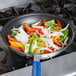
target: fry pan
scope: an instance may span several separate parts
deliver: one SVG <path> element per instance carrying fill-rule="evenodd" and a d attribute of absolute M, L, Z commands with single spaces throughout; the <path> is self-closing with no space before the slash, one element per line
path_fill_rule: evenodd
<path fill-rule="evenodd" d="M 2 32 L 2 38 L 4 42 L 9 48 L 10 50 L 15 52 L 17 54 L 24 57 L 24 56 L 33 57 L 34 57 L 33 68 L 33 74 L 32 72 L 33 76 L 41 76 L 41 65 L 39 60 L 42 59 L 44 59 L 55 56 L 59 54 L 65 50 L 66 50 L 69 45 L 73 42 L 74 36 L 74 31 L 71 27 L 70 25 L 69 28 L 69 38 L 67 46 L 66 46 L 62 49 L 58 51 L 52 53 L 46 54 L 39 54 L 41 55 L 37 54 L 26 54 L 22 52 L 20 52 L 16 50 L 15 50 L 9 46 L 7 38 L 7 35 L 11 33 L 11 28 L 12 30 L 13 26 L 17 28 L 18 27 L 25 22 L 28 24 L 35 23 L 41 20 L 46 19 L 47 20 L 56 19 L 60 20 L 60 21 L 62 24 L 62 28 L 64 28 L 67 24 L 68 22 L 62 18 L 58 16 L 46 13 L 36 13 L 32 14 L 28 14 L 20 16 L 17 17 L 11 20 L 4 25 Z M 71 25 L 70 22 L 69 24 Z"/>

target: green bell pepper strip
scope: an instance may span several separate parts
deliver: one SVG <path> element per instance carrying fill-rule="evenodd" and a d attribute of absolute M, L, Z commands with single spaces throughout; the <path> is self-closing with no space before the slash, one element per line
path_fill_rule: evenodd
<path fill-rule="evenodd" d="M 38 54 L 44 54 L 44 50 L 40 50 L 42 51 Z"/>
<path fill-rule="evenodd" d="M 35 42 L 37 39 L 38 38 L 36 38 L 32 40 L 30 44 L 29 53 L 30 54 L 34 54 L 34 51 L 32 50 L 33 48 L 33 46 Z"/>
<path fill-rule="evenodd" d="M 65 35 L 63 36 L 61 36 L 61 41 L 63 41 L 68 37 L 69 29 L 67 29 L 61 32 Z"/>
<path fill-rule="evenodd" d="M 28 26 L 32 27 L 33 23 L 32 23 Z"/>
<path fill-rule="evenodd" d="M 39 40 L 39 38 L 36 38 L 31 41 L 31 43 L 30 43 L 29 54 L 34 54 L 34 51 L 32 50 L 33 49 L 33 46 L 36 40 L 38 41 Z M 43 50 L 40 52 L 40 54 L 43 54 L 44 52 Z M 38 43 L 39 43 L 39 42 Z M 39 44 L 40 45 L 40 44 Z"/>
<path fill-rule="evenodd" d="M 58 31 L 53 29 L 55 28 L 55 27 L 59 29 L 59 30 L 63 29 L 57 25 L 59 24 L 54 24 L 48 27 L 52 28 L 50 29 L 52 33 L 53 32 Z"/>
<path fill-rule="evenodd" d="M 13 32 L 12 32 L 10 36 L 13 38 L 16 38 L 14 37 L 18 34 Z"/>
<path fill-rule="evenodd" d="M 31 33 L 30 35 L 34 36 L 35 38 L 39 38 L 36 33 Z"/>
<path fill-rule="evenodd" d="M 54 19 L 51 20 L 44 23 L 45 26 L 50 25 L 56 24 Z"/>

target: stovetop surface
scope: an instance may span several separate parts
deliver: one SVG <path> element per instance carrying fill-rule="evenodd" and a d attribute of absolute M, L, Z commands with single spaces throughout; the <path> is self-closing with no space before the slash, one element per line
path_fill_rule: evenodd
<path fill-rule="evenodd" d="M 3 28 L 4 24 L 11 19 L 17 16 L 29 13 L 40 13 L 38 12 L 43 13 L 41 12 L 46 13 L 56 14 L 71 22 L 73 25 L 74 26 L 72 26 L 75 31 L 75 37 L 73 42 L 70 46 L 69 48 L 60 54 L 52 58 L 52 59 L 55 59 L 57 57 L 63 56 L 65 55 L 76 51 L 76 12 L 75 10 L 76 4 L 70 3 L 66 3 L 62 2 L 60 6 L 59 3 L 57 1 L 53 3 L 51 7 L 50 3 L 52 2 L 49 3 L 48 1 L 46 5 L 44 2 L 40 2 L 34 3 L 35 4 L 30 3 L 25 6 L 18 6 L 12 7 L 5 9 L 1 10 L 0 13 L 0 34 L 1 32 L 1 28 Z M 33 58 L 26 57 L 22 57 L 16 54 L 10 50 L 8 48 L 4 43 L 1 37 L 1 34 L 0 37 L 0 74 L 2 74 L 6 72 L 12 71 L 18 69 L 32 65 L 33 59 Z M 41 62 L 43 62 L 51 59 L 51 58 L 46 60 L 41 60 Z"/>

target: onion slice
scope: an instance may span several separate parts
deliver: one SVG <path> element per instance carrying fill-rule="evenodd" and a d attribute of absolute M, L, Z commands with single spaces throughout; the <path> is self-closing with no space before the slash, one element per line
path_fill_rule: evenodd
<path fill-rule="evenodd" d="M 39 21 L 37 22 L 31 26 L 33 27 L 39 24 L 41 21 Z"/>
<path fill-rule="evenodd" d="M 60 30 L 60 31 L 64 31 L 65 30 L 69 27 L 69 22 L 65 28 Z"/>
<path fill-rule="evenodd" d="M 55 32 L 50 35 L 57 36 L 63 36 L 65 35 L 61 32 Z"/>
<path fill-rule="evenodd" d="M 38 48 L 37 51 L 38 55 L 40 52 L 40 50 L 47 50 L 51 52 L 52 52 L 52 50 L 48 48 L 42 47 Z"/>
<path fill-rule="evenodd" d="M 64 42 L 64 45 L 67 45 L 67 40 L 68 42 L 69 37 L 67 37 Z"/>

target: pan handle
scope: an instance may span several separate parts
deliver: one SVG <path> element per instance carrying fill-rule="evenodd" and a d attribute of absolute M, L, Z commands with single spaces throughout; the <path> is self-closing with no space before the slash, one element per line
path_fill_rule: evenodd
<path fill-rule="evenodd" d="M 32 76 L 41 76 L 41 68 L 40 57 L 35 55 L 34 56 L 33 67 Z"/>
<path fill-rule="evenodd" d="M 40 61 L 34 61 L 33 64 L 33 71 L 32 76 L 41 76 L 41 65 Z"/>

